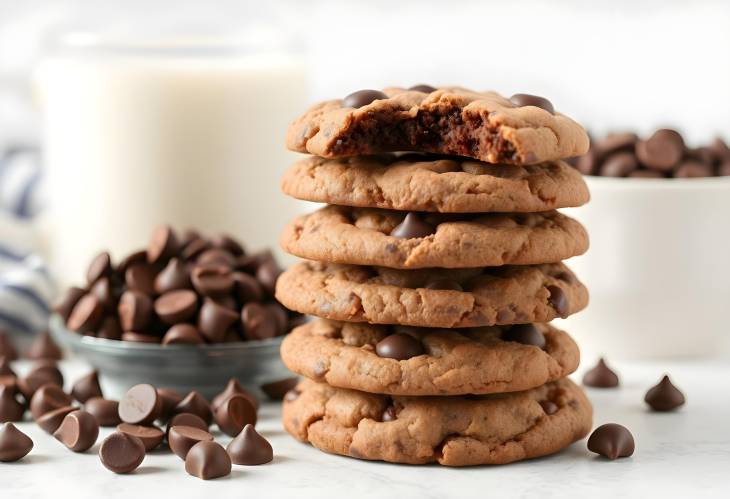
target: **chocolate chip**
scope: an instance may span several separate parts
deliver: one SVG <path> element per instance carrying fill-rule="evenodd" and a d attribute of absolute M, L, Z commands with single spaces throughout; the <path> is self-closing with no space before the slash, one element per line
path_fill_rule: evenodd
<path fill-rule="evenodd" d="M 606 457 L 611 460 L 621 457 L 629 457 L 634 453 L 635 447 L 634 439 L 628 429 L 618 424 L 613 423 L 609 423 L 600 426 L 593 431 L 588 440 L 587 445 L 588 450 Z"/>
<path fill-rule="evenodd" d="M 136 437 L 143 443 L 144 449 L 148 452 L 158 447 L 162 442 L 165 436 L 164 432 L 155 426 L 139 425 L 127 423 L 121 423 L 117 425 L 117 431 L 123 433 Z"/>
<path fill-rule="evenodd" d="M 31 399 L 29 405 L 32 417 L 36 420 L 46 413 L 59 408 L 72 405 L 73 401 L 72 397 L 64 392 L 61 387 L 54 384 L 45 384 L 36 390 Z"/>
<path fill-rule="evenodd" d="M 168 436 L 171 429 L 176 426 L 185 426 L 197 428 L 207 432 L 210 426 L 200 417 L 191 413 L 181 413 L 173 416 L 168 423 L 166 431 L 167 431 Z"/>
<path fill-rule="evenodd" d="M 598 157 L 596 151 L 592 149 L 585 154 L 577 159 L 575 165 L 577 170 L 581 172 L 584 175 L 594 175 L 596 171 L 598 164 Z"/>
<path fill-rule="evenodd" d="M 201 294 L 208 296 L 224 295 L 230 293 L 233 288 L 234 284 L 231 268 L 220 265 L 197 265 L 192 272 L 191 277 L 194 288 Z"/>
<path fill-rule="evenodd" d="M 679 164 L 674 172 L 674 177 L 679 178 L 696 178 L 713 176 L 713 169 L 711 165 L 693 160 L 688 160 Z"/>
<path fill-rule="evenodd" d="M 174 414 L 187 413 L 195 414 L 200 417 L 208 426 L 212 422 L 213 416 L 209 403 L 198 391 L 193 390 L 181 401 L 176 406 L 174 410 Z"/>
<path fill-rule="evenodd" d="M 124 331 L 139 331 L 144 329 L 149 323 L 152 318 L 153 304 L 148 296 L 138 291 L 128 290 L 123 293 L 120 299 L 118 307 L 118 313 L 121 326 Z"/>
<path fill-rule="evenodd" d="M 25 407 L 16 397 L 17 388 L 15 387 L 0 385 L 0 423 L 21 421 L 25 412 Z"/>
<path fill-rule="evenodd" d="M 78 408 L 70 405 L 63 407 L 44 413 L 41 417 L 36 420 L 36 424 L 47 433 L 52 435 L 59 427 L 67 415 L 79 409 Z"/>
<path fill-rule="evenodd" d="M 397 413 L 396 409 L 393 405 L 389 405 L 383 412 L 381 416 L 381 421 L 384 422 L 389 422 L 394 420 L 397 419 Z"/>
<path fill-rule="evenodd" d="M 596 366 L 585 373 L 583 377 L 583 384 L 587 386 L 599 388 L 611 388 L 619 385 L 619 379 L 617 374 L 607 366 L 604 359 L 600 358 Z"/>
<path fill-rule="evenodd" d="M 147 259 L 147 254 L 146 250 L 139 250 L 129 254 L 120 261 L 117 267 L 116 272 L 120 275 L 124 276 L 129 268 L 134 265 L 141 263 L 146 263 Z"/>
<path fill-rule="evenodd" d="M 628 174 L 628 178 L 647 178 L 645 179 L 654 178 L 665 178 L 665 175 L 661 172 L 654 170 L 642 169 L 638 169 Z"/>
<path fill-rule="evenodd" d="M 99 432 L 99 426 L 95 417 L 89 413 L 83 410 L 77 410 L 68 414 L 63 420 L 58 428 L 52 435 L 70 450 L 74 452 L 84 452 L 93 446 L 96 442 Z"/>
<path fill-rule="evenodd" d="M 184 322 L 191 318 L 196 314 L 198 306 L 198 298 L 195 292 L 185 289 L 170 291 L 157 298 L 154 303 L 154 309 L 156 313 L 163 322 L 172 325 Z"/>
<path fill-rule="evenodd" d="M 18 387 L 26 400 L 30 401 L 32 397 L 38 389 L 47 384 L 52 384 L 62 388 L 64 380 L 63 375 L 55 364 L 51 362 L 42 362 L 35 365 L 27 375 L 23 378 L 18 378 Z"/>
<path fill-rule="evenodd" d="M 423 84 L 418 84 L 420 85 L 415 85 L 408 88 L 408 90 L 415 91 L 417 91 L 425 93 L 429 93 L 433 92 L 437 90 L 436 88 L 429 85 Z"/>
<path fill-rule="evenodd" d="M 9 358 L 4 356 L 5 355 L 0 355 L 0 376 L 6 376 L 17 377 L 16 373 L 15 373 L 11 367 L 11 363 Z"/>
<path fill-rule="evenodd" d="M 107 277 L 102 277 L 94 283 L 91 288 L 90 293 L 97 297 L 98 301 L 106 312 L 115 312 L 117 297 L 112 285 L 111 280 Z"/>
<path fill-rule="evenodd" d="M 164 420 L 168 420 L 173 414 L 175 407 L 184 397 L 174 390 L 165 388 L 157 388 L 156 390 L 161 402 L 161 410 L 160 419 Z"/>
<path fill-rule="evenodd" d="M 659 383 L 648 390 L 644 399 L 646 403 L 650 406 L 652 410 L 662 412 L 671 411 L 685 404 L 685 398 L 682 392 L 675 386 L 671 382 L 668 376 L 665 375 Z"/>
<path fill-rule="evenodd" d="M 210 298 L 206 298 L 200 310 L 198 321 L 198 328 L 201 334 L 210 342 L 221 342 L 228 330 L 238 318 L 237 313 L 217 303 Z"/>
<path fill-rule="evenodd" d="M 260 388 L 271 400 L 282 400 L 287 392 L 293 389 L 298 384 L 299 380 L 297 377 L 291 377 L 263 384 Z"/>
<path fill-rule="evenodd" d="M 96 297 L 90 294 L 86 294 L 81 298 L 73 308 L 67 322 L 67 326 L 70 330 L 82 333 L 93 332 L 101 322 L 103 315 L 103 308 Z"/>
<path fill-rule="evenodd" d="M 16 360 L 18 357 L 17 352 L 6 332 L 0 328 L 0 356 L 4 357 L 10 361 Z"/>
<path fill-rule="evenodd" d="M 35 338 L 27 354 L 28 359 L 40 360 L 43 359 L 58 360 L 62 359 L 63 355 L 61 350 L 52 339 L 50 335 L 47 331 L 44 331 Z"/>
<path fill-rule="evenodd" d="M 185 263 L 177 258 L 172 258 L 164 268 L 157 275 L 154 280 L 154 289 L 156 293 L 163 294 L 174 290 L 191 288 L 192 284 L 190 278 L 190 274 Z"/>
<path fill-rule="evenodd" d="M 185 461 L 185 470 L 189 474 L 205 480 L 219 478 L 230 474 L 232 466 L 231 460 L 225 449 L 219 443 L 208 441 L 202 441 L 197 443 L 188 451 Z"/>
<path fill-rule="evenodd" d="M 126 332 L 122 334 L 121 340 L 124 341 L 136 343 L 141 343 L 156 344 L 161 342 L 160 338 L 156 336 L 139 333 L 131 332 Z"/>
<path fill-rule="evenodd" d="M 119 407 L 118 411 L 121 421 L 129 423 L 147 425 L 151 424 L 156 418 L 160 416 L 162 409 L 162 401 L 154 387 L 148 384 L 138 384 L 129 389 L 119 402 Z"/>
<path fill-rule="evenodd" d="M 204 343 L 204 340 L 198 329 L 194 326 L 189 324 L 177 324 L 169 329 L 164 336 L 161 343 L 164 345 L 173 345 L 180 344 L 195 345 Z"/>
<path fill-rule="evenodd" d="M 131 435 L 119 432 L 115 432 L 108 436 L 102 443 L 99 450 L 99 456 L 102 463 L 106 468 L 115 473 L 120 474 L 130 473 L 140 466 L 145 456 L 145 450 L 144 445 L 140 439 Z"/>
<path fill-rule="evenodd" d="M 226 234 L 218 234 L 213 236 L 210 241 L 215 248 L 220 248 L 225 250 L 237 257 L 245 254 L 245 251 L 242 245 L 236 240 L 230 236 Z"/>
<path fill-rule="evenodd" d="M 112 271 L 111 259 L 108 252 L 102 252 L 93 258 L 87 272 L 87 281 L 90 286 L 102 277 L 111 275 Z"/>
<path fill-rule="evenodd" d="M 228 445 L 226 450 L 230 456 L 233 463 L 241 465 L 259 465 L 267 463 L 273 460 L 273 450 L 271 444 L 255 430 L 253 424 L 247 424 L 243 429 Z"/>
<path fill-rule="evenodd" d="M 84 409 L 96 418 L 100 426 L 105 427 L 114 427 L 121 423 L 121 420 L 118 413 L 118 407 L 119 405 L 117 401 L 105 399 L 100 397 L 94 397 L 87 400 L 84 405 Z"/>
<path fill-rule="evenodd" d="M 342 106 L 346 108 L 359 108 L 367 105 L 376 100 L 388 99 L 388 96 L 382 92 L 377 90 L 371 90 L 368 89 L 364 90 L 360 90 L 347 95 L 343 100 Z"/>
<path fill-rule="evenodd" d="M 72 388 L 71 395 L 79 402 L 84 403 L 88 400 L 95 397 L 101 397 L 103 396 L 98 377 L 98 372 L 95 369 L 88 374 L 75 382 Z"/>
<path fill-rule="evenodd" d="M 147 251 L 147 259 L 149 263 L 155 263 L 173 257 L 178 248 L 177 240 L 173 230 L 168 226 L 158 226 L 153 232 Z"/>
<path fill-rule="evenodd" d="M 532 106 L 538 107 L 549 112 L 549 113 L 554 114 L 554 109 L 552 103 L 546 98 L 534 95 L 518 93 L 511 96 L 509 100 L 517 107 Z"/>
<path fill-rule="evenodd" d="M 73 309 L 81 298 L 86 294 L 86 290 L 78 287 L 69 287 L 63 294 L 60 300 L 54 304 L 53 309 L 56 313 L 60 315 L 65 323 L 69 318 Z"/>
<path fill-rule="evenodd" d="M 282 270 L 274 260 L 270 260 L 263 263 L 257 268 L 256 277 L 263 288 L 265 290 L 272 296 L 274 295 L 276 283 L 282 271 Z"/>
<path fill-rule="evenodd" d="M 636 143 L 639 139 L 635 133 L 627 132 L 622 132 L 620 133 L 613 133 L 609 134 L 604 138 L 594 144 L 593 148 L 603 156 L 618 151 L 633 151 Z"/>
<path fill-rule="evenodd" d="M 155 294 L 155 289 L 154 284 L 156 276 L 156 272 L 153 266 L 145 262 L 141 262 L 130 265 L 125 271 L 124 278 L 128 290 L 133 290 L 151 296 Z"/>
<path fill-rule="evenodd" d="M 10 422 L 0 424 L 0 462 L 12 462 L 20 460 L 32 450 L 33 446 L 33 442 L 29 437 L 19 430 Z"/>
<path fill-rule="evenodd" d="M 245 337 L 250 340 L 259 340 L 272 338 L 277 335 L 277 324 L 276 319 L 268 309 L 258 303 L 253 302 L 245 304 L 241 313 L 241 318 L 244 330 Z"/>
<path fill-rule="evenodd" d="M 428 289 L 439 290 L 446 290 L 463 291 L 463 287 L 457 282 L 453 280 L 442 278 L 429 281 L 424 287 Z"/>
<path fill-rule="evenodd" d="M 546 341 L 544 335 L 534 324 L 516 324 L 503 332 L 501 338 L 505 341 L 510 341 L 528 345 L 536 346 L 541 349 L 545 349 Z"/>
<path fill-rule="evenodd" d="M 168 436 L 168 443 L 172 452 L 182 459 L 185 460 L 190 449 L 199 442 L 203 441 L 214 442 L 213 436 L 206 430 L 191 426 L 175 425 L 169 429 Z"/>
<path fill-rule="evenodd" d="M 382 358 L 390 358 L 398 360 L 404 360 L 424 354 L 425 352 L 423 345 L 418 339 L 406 334 L 397 333 L 387 336 L 376 344 L 375 349 L 376 354 Z"/>
<path fill-rule="evenodd" d="M 435 233 L 435 227 L 424 221 L 415 212 L 409 212 L 405 217 L 403 221 L 399 224 L 391 231 L 390 235 L 397 238 L 403 239 L 420 238 L 428 236 Z"/>
<path fill-rule="evenodd" d="M 243 387 L 237 379 L 231 378 L 228 382 L 224 390 L 213 398 L 211 402 L 211 408 L 214 412 L 226 399 L 233 395 L 242 395 L 248 399 L 256 409 L 258 409 L 259 403 L 255 396 Z"/>
<path fill-rule="evenodd" d="M 233 272 L 233 278 L 235 285 L 235 289 L 240 303 L 244 304 L 250 302 L 259 302 L 262 300 L 264 295 L 262 286 L 254 277 L 242 272 Z"/>
<path fill-rule="evenodd" d="M 637 157 L 642 164 L 648 168 L 663 171 L 669 171 L 677 164 L 682 157 L 685 147 L 683 139 L 679 133 L 670 129 L 659 129 L 649 139 L 637 142 L 635 148 L 635 152 Z"/>
<path fill-rule="evenodd" d="M 600 175 L 610 177 L 625 177 L 639 166 L 635 156 L 630 152 L 617 152 L 606 158 L 600 168 L 599 173 Z"/>
<path fill-rule="evenodd" d="M 232 268 L 236 265 L 237 259 L 232 253 L 220 248 L 213 248 L 202 251 L 196 259 L 196 263 L 200 265 L 220 265 Z"/>
<path fill-rule="evenodd" d="M 569 311 L 569 307 L 568 300 L 564 292 L 560 287 L 551 285 L 546 287 L 549 293 L 548 300 L 550 304 L 555 310 L 560 318 L 566 318 Z"/>
<path fill-rule="evenodd" d="M 116 317 L 112 316 L 106 316 L 103 320 L 96 333 L 96 337 L 105 339 L 114 340 L 120 340 L 122 336 L 122 330 L 119 321 Z"/>
<path fill-rule="evenodd" d="M 266 309 L 269 313 L 273 320 L 276 326 L 276 336 L 284 334 L 288 332 L 288 323 L 289 321 L 287 312 L 285 308 L 277 302 L 271 302 L 264 305 Z"/>
<path fill-rule="evenodd" d="M 247 424 L 255 424 L 257 418 L 256 409 L 249 399 L 243 395 L 239 394 L 235 394 L 230 396 L 218 405 L 215 411 L 214 416 L 216 422 L 221 430 L 229 436 L 237 436 Z"/>
<path fill-rule="evenodd" d="M 193 240 L 184 247 L 180 255 L 184 260 L 188 261 L 195 260 L 201 253 L 210 248 L 211 245 L 210 242 L 204 239 L 199 238 Z"/>
<path fill-rule="evenodd" d="M 559 407 L 554 402 L 545 400 L 547 401 L 541 401 L 540 404 L 544 412 L 548 415 L 552 415 L 556 413 L 559 409 Z"/>

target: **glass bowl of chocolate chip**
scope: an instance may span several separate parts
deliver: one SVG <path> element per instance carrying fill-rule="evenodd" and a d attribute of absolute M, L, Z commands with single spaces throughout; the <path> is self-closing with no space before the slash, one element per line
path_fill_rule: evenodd
<path fill-rule="evenodd" d="M 723 324 L 724 311 L 730 298 L 730 257 L 730 236 L 727 219 L 730 208 L 730 149 L 722 138 L 713 138 L 692 144 L 675 130 L 664 128 L 643 136 L 632 133 L 615 133 L 593 140 L 589 153 L 573 161 L 574 166 L 583 173 L 591 192 L 591 202 L 583 207 L 564 211 L 585 224 L 591 238 L 591 248 L 585 255 L 571 260 L 570 264 L 591 291 L 591 304 L 585 314 L 569 319 L 568 327 L 585 335 L 581 338 L 589 356 L 594 339 L 601 338 L 600 345 L 595 344 L 595 354 L 606 354 L 615 358 L 663 358 L 727 356 L 730 352 L 730 340 Z"/>
<path fill-rule="evenodd" d="M 192 230 L 178 233 L 169 226 L 160 226 L 154 230 L 147 247 L 134 252 L 115 262 L 106 250 L 93 258 L 89 265 L 84 285 L 67 289 L 55 306 L 49 327 L 55 339 L 85 359 L 104 375 L 112 390 L 121 392 L 138 383 L 149 383 L 182 391 L 197 390 L 211 395 L 231 378 L 237 378 L 250 389 L 259 391 L 262 386 L 291 376 L 279 359 L 279 347 L 283 336 L 305 319 L 302 315 L 289 312 L 274 299 L 274 287 L 281 270 L 271 251 L 247 253 L 240 242 L 228 235 L 207 236 Z"/>

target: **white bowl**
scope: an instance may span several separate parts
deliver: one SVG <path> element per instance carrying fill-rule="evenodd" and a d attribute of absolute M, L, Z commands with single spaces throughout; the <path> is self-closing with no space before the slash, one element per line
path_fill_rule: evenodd
<path fill-rule="evenodd" d="M 582 222 L 590 234 L 591 246 L 587 254 L 571 259 L 568 263 L 590 290 L 591 301 L 587 310 L 561 322 L 579 341 L 587 359 L 602 353 L 614 358 L 730 357 L 730 333 L 723 313 L 730 308 L 730 177 L 691 179 L 645 179 L 586 177 L 592 196 L 591 202 L 583 207 L 563 211 Z"/>

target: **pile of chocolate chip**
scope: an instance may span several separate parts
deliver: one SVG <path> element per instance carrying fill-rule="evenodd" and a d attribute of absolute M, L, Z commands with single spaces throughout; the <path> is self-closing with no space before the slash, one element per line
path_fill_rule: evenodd
<path fill-rule="evenodd" d="M 708 145 L 695 148 L 688 148 L 680 133 L 671 129 L 659 129 L 647 138 L 642 139 L 634 133 L 618 133 L 610 134 L 603 139 L 592 140 L 589 152 L 583 156 L 572 159 L 568 161 L 585 175 L 594 175 L 612 177 L 650 178 L 692 178 L 730 175 L 730 149 L 721 138 L 716 138 Z"/>
<path fill-rule="evenodd" d="M 64 320 L 68 328 L 80 334 L 108 339 L 169 345 L 231 342 L 268 339 L 285 334 L 303 319 L 301 315 L 287 311 L 273 297 L 275 283 L 281 271 L 270 250 L 248 255 L 239 242 L 226 235 L 207 238 L 195 231 L 186 231 L 180 238 L 168 225 L 155 229 L 148 247 L 132 253 L 114 265 L 108 252 L 102 252 L 93 259 L 88 269 L 86 287 L 70 287 L 54 309 Z"/>
<path fill-rule="evenodd" d="M 116 431 L 103 440 L 98 455 L 104 466 L 115 473 L 128 473 L 139 467 L 147 453 L 167 442 L 167 447 L 185 462 L 185 471 L 204 480 L 229 475 L 233 464 L 254 465 L 267 463 L 273 459 L 273 448 L 255 429 L 259 401 L 235 379 L 231 379 L 223 391 L 209 402 L 195 390 L 183 396 L 174 391 L 142 384 L 132 387 L 119 402 L 104 398 L 96 370 L 77 380 L 68 394 L 63 389 L 64 377 L 53 360 L 39 361 L 25 377 L 16 376 L 5 357 L 0 358 L 0 461 L 18 461 L 33 449 L 33 441 L 12 423 L 22 421 L 28 408 L 35 423 L 73 452 L 85 452 L 97 442 L 101 427 L 115 427 Z M 210 427 L 214 422 L 223 433 L 235 438 L 225 448 L 215 442 Z M 280 398 L 292 384 L 271 387 L 270 396 Z"/>

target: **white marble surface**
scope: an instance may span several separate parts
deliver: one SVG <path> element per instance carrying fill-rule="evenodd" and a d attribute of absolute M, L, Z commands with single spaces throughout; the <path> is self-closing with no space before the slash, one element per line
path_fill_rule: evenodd
<path fill-rule="evenodd" d="M 182 460 L 171 454 L 159 451 L 150 453 L 137 471 L 130 475 L 115 475 L 103 468 L 97 456 L 99 443 L 86 453 L 74 455 L 29 421 L 18 426 L 34 440 L 35 446 L 31 454 L 18 463 L 0 464 L 0 499 L 51 497 L 98 498 L 143 498 L 150 497 L 199 498 L 216 494 L 222 497 L 373 498 L 509 497 L 686 497 L 690 498 L 728 496 L 730 488 L 730 363 L 693 363 L 617 365 L 624 386 L 615 390 L 590 390 L 589 395 L 595 406 L 595 425 L 610 422 L 622 423 L 634 433 L 637 449 L 633 457 L 611 462 L 595 457 L 585 449 L 585 441 L 579 442 L 558 455 L 506 466 L 452 469 L 435 466 L 409 466 L 367 462 L 325 454 L 293 440 L 282 429 L 277 405 L 269 404 L 262 408 L 258 430 L 272 442 L 276 457 L 271 464 L 254 467 L 235 466 L 230 477 L 206 482 L 185 474 Z M 670 372 L 675 382 L 686 394 L 688 402 L 682 410 L 669 414 L 649 413 L 643 403 L 644 391 L 659 379 L 664 371 Z M 83 365 L 71 362 L 63 366 L 69 380 L 85 372 Z M 228 437 L 216 435 L 221 444 L 227 443 Z M 100 439 L 109 433 L 110 429 L 103 429 Z"/>

